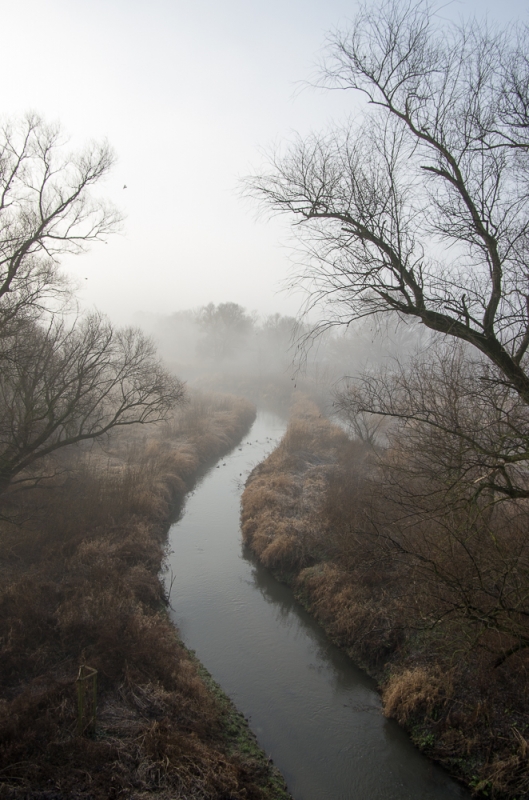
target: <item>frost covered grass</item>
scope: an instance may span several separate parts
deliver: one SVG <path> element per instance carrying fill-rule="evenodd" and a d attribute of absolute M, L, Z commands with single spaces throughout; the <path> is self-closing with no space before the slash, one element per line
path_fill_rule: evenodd
<path fill-rule="evenodd" d="M 196 661 L 184 647 L 166 613 L 166 600 L 160 578 L 168 522 L 202 470 L 238 442 L 254 420 L 255 410 L 247 401 L 228 396 L 196 395 L 168 424 L 110 438 L 103 448 L 79 449 L 66 455 L 47 487 L 9 495 L 0 524 L 0 645 L 0 798 L 50 797 L 105 798 L 123 796 L 169 798 L 275 798 L 281 781 L 263 756 L 234 746 L 229 734 L 232 721 L 225 701 L 208 686 Z M 95 731 L 78 736 L 75 680 L 81 663 L 98 671 L 98 705 Z"/>
<path fill-rule="evenodd" d="M 526 612 L 529 593 L 526 531 L 529 520 L 525 504 L 478 508 L 473 500 L 439 486 L 435 468 L 428 474 L 412 469 L 414 454 L 397 438 L 384 450 L 351 439 L 306 400 L 294 407 L 288 430 L 279 447 L 250 475 L 242 500 L 242 536 L 263 564 L 288 583 L 333 639 L 378 680 L 385 712 L 407 728 L 416 744 L 480 795 L 497 798 L 517 798 L 529 795 L 529 651 L 524 645 L 528 635 Z"/>

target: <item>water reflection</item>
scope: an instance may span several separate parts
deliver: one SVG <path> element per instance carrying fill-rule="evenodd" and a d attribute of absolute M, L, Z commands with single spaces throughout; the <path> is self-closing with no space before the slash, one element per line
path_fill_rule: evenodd
<path fill-rule="evenodd" d="M 255 556 L 248 547 L 243 546 L 243 556 L 252 566 L 252 573 L 253 584 L 266 602 L 274 606 L 276 611 L 275 618 L 278 623 L 290 630 L 294 630 L 307 637 L 314 646 L 315 656 L 319 663 L 309 664 L 309 668 L 326 674 L 326 678 L 334 680 L 336 691 L 345 691 L 360 684 L 368 688 L 373 694 L 372 702 L 365 706 L 361 711 L 381 711 L 381 701 L 376 691 L 376 683 L 364 672 L 354 666 L 346 653 L 331 642 L 320 626 L 295 597 L 290 587 L 276 580 L 268 570 L 259 564 Z M 354 707 L 355 711 L 360 708 L 358 704 Z"/>

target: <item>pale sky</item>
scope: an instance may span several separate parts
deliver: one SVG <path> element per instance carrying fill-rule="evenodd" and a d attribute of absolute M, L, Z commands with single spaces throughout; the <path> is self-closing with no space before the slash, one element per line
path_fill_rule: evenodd
<path fill-rule="evenodd" d="M 299 91 L 301 82 L 310 78 L 327 32 L 353 16 L 356 3 L 345 0 L 267 0 L 259 3 L 248 0 L 4 0 L 1 6 L 3 74 L 0 111 L 6 117 L 34 110 L 50 121 L 60 121 L 75 142 L 107 137 L 119 159 L 113 175 L 100 190 L 127 214 L 123 232 L 64 265 L 79 280 L 81 301 L 88 307 L 96 306 L 120 322 L 128 322 L 137 311 L 168 313 L 213 302 L 233 301 L 259 313 L 297 313 L 301 299 L 279 291 L 290 267 L 287 221 L 256 219 L 255 207 L 238 197 L 238 180 L 261 162 L 260 150 L 297 132 L 320 130 L 355 113 L 352 93 Z M 500 21 L 527 17 L 527 3 L 517 0 L 460 0 L 444 8 L 447 15 L 476 13 Z"/>

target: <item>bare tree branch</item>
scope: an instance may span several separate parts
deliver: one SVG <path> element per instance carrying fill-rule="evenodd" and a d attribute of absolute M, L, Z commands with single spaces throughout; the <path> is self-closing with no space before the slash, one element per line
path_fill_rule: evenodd
<path fill-rule="evenodd" d="M 98 438 L 117 427 L 162 420 L 183 397 L 183 384 L 164 370 L 156 356 L 154 345 L 138 330 L 117 330 L 98 313 L 69 324 L 57 300 L 69 297 L 69 286 L 59 271 L 59 255 L 83 252 L 92 242 L 101 240 L 118 228 L 122 217 L 116 209 L 91 194 L 93 189 L 109 171 L 115 159 L 107 143 L 93 143 L 78 152 L 68 153 L 58 127 L 47 125 L 34 113 L 21 120 L 4 123 L 0 128 L 0 493 L 15 480 L 25 480 L 35 464 L 59 449 L 83 441 Z M 40 479 L 32 470 L 32 481 Z"/>
<path fill-rule="evenodd" d="M 525 29 L 492 32 L 476 23 L 441 30 L 430 7 L 424 3 L 397 3 L 391 0 L 378 6 L 364 6 L 348 30 L 330 37 L 321 85 L 362 92 L 369 102 L 364 121 L 350 128 L 294 141 L 285 153 L 272 156 L 270 171 L 247 179 L 248 191 L 274 211 L 292 215 L 306 249 L 305 267 L 291 282 L 306 287 L 310 307 L 325 307 L 329 323 L 340 321 L 346 324 L 367 314 L 392 312 L 404 317 L 415 317 L 431 329 L 469 342 L 498 367 L 518 394 L 529 403 L 529 379 L 521 362 L 529 340 L 527 251 L 529 239 L 527 208 L 529 168 L 529 141 L 524 117 L 529 91 L 528 68 L 529 38 Z"/>
<path fill-rule="evenodd" d="M 43 279 L 46 274 L 48 291 L 52 291 L 54 284 L 54 269 L 59 255 L 66 253 L 81 253 L 92 242 L 104 239 L 119 227 L 122 218 L 119 212 L 109 204 L 91 196 L 91 190 L 110 170 L 114 162 L 112 151 L 106 142 L 89 144 L 84 150 L 72 153 L 67 152 L 58 127 L 45 124 L 36 114 L 30 114 L 20 121 L 4 123 L 0 129 L 0 309 L 13 304 L 8 295 L 16 295 L 19 310 L 24 302 L 31 307 L 36 295 L 42 297 Z M 32 279 L 41 288 L 33 292 Z"/>
<path fill-rule="evenodd" d="M 136 329 L 115 330 L 106 319 L 97 314 L 86 318 L 71 327 L 56 318 L 45 328 L 30 321 L 12 337 L 0 376 L 0 488 L 5 488 L 17 474 L 59 449 L 78 442 L 101 437 L 114 428 L 165 419 L 172 408 L 183 399 L 184 388 L 182 383 L 168 374 L 157 360 L 154 344 Z"/>

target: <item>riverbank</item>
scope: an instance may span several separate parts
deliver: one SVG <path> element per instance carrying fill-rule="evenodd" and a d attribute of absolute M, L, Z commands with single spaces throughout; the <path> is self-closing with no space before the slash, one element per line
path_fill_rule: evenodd
<path fill-rule="evenodd" d="M 528 754 L 528 664 L 525 650 L 498 661 L 509 649 L 508 639 L 486 632 L 480 636 L 476 625 L 454 607 L 453 598 L 441 585 L 439 561 L 435 566 L 438 571 L 424 569 L 425 551 L 411 552 L 411 541 L 397 540 L 394 529 L 387 530 L 373 512 L 382 506 L 388 520 L 387 487 L 380 482 L 380 461 L 388 456 L 349 439 L 342 430 L 326 421 L 315 407 L 304 402 L 295 409 L 287 432 L 279 447 L 251 473 L 242 500 L 242 535 L 262 563 L 287 583 L 333 640 L 375 677 L 380 687 L 385 715 L 393 717 L 407 729 L 416 745 L 479 795 L 500 798 L 526 797 L 529 789 Z M 460 584 L 470 597 L 472 590 L 468 568 L 452 542 L 451 561 Z M 487 554 L 483 541 L 480 554 L 473 556 L 476 563 Z M 431 553 L 440 542 L 426 541 Z"/>
<path fill-rule="evenodd" d="M 180 640 L 166 612 L 166 597 L 159 579 L 168 522 L 206 467 L 233 447 L 248 430 L 256 414 L 252 405 L 238 397 L 198 395 L 165 426 L 136 429 L 134 436 L 114 436 L 104 447 L 67 453 L 45 489 L 9 497 L 0 522 L 0 645 L 0 798 L 147 798 L 254 798 L 260 800 L 288 797 L 281 778 L 257 746 L 245 723 Z M 94 729 L 86 712 L 79 722 L 75 682 L 82 663 L 97 670 L 97 715 Z"/>

